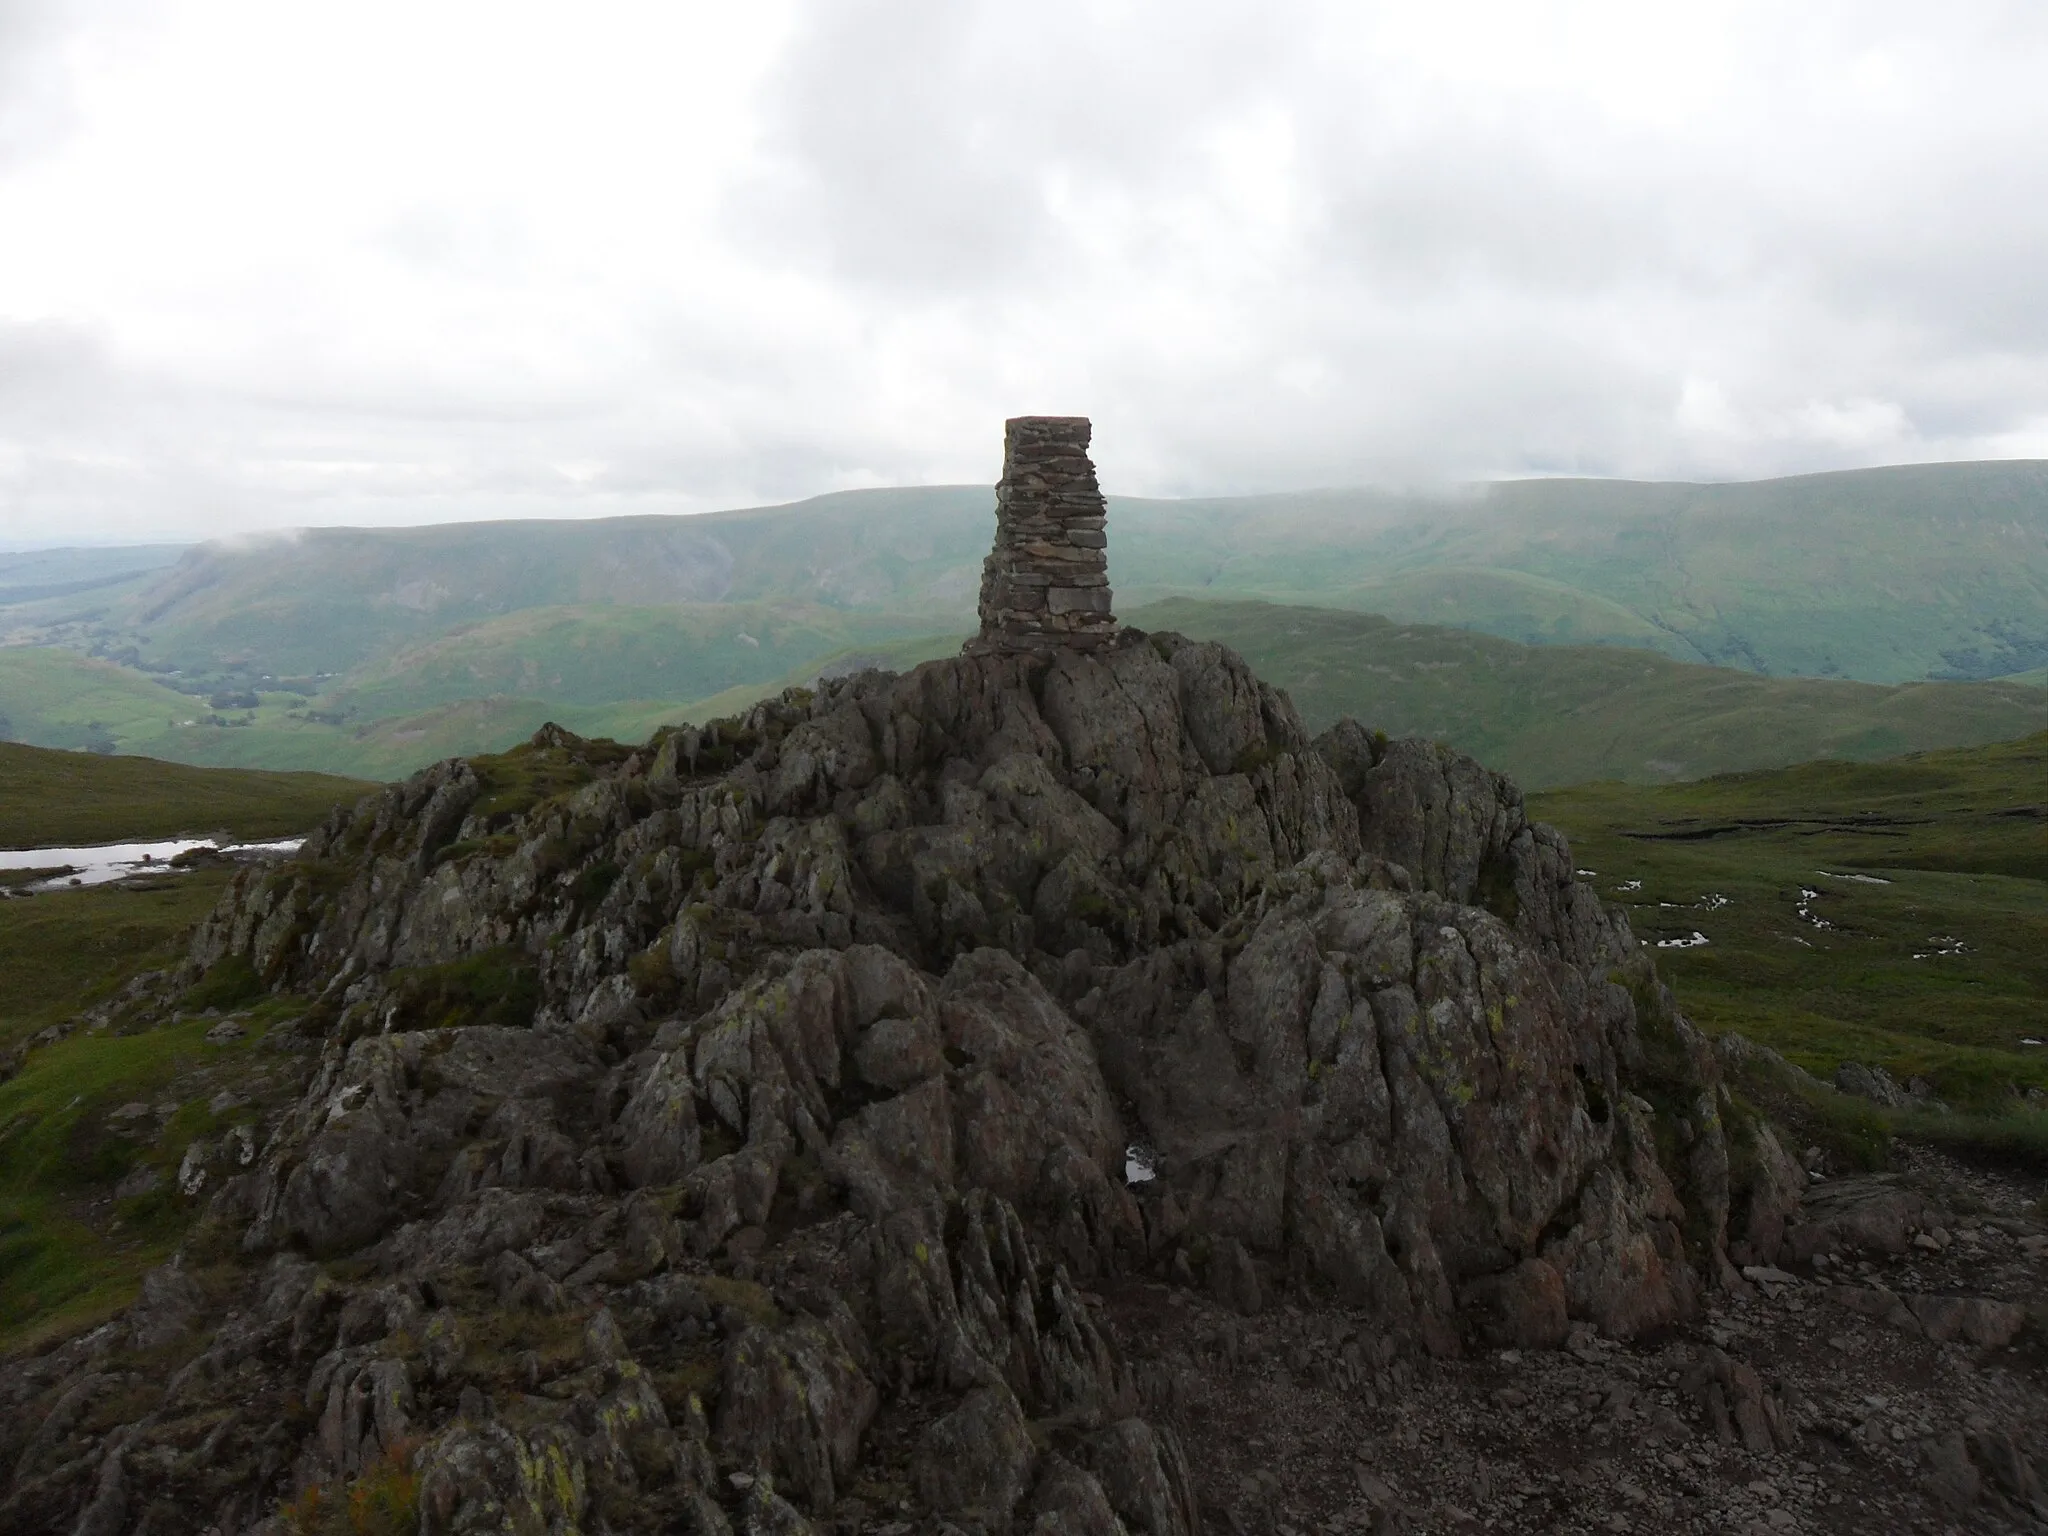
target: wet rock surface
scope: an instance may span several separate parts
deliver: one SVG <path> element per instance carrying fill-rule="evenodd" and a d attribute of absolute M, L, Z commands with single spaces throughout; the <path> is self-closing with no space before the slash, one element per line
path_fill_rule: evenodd
<path fill-rule="evenodd" d="M 2044 1245 L 2026 1197 L 1943 1186 L 1947 1171 L 1815 1185 L 1732 1093 L 1622 920 L 1574 878 L 1563 837 L 1528 821 L 1514 787 L 1465 758 L 1345 723 L 1311 742 L 1288 701 L 1221 647 L 1121 630 L 1098 649 L 996 651 L 834 681 L 632 750 L 550 729 L 506 756 L 445 763 L 333 817 L 288 865 L 244 871 L 169 986 L 241 965 L 303 1009 L 298 1096 L 187 1192 L 207 1216 L 123 1318 L 10 1364 L 0 1383 L 0 1531 L 286 1532 L 389 1506 L 422 1531 L 1145 1532 L 1494 1528 L 1908 1528 L 2032 1519 L 2042 1405 L 2032 1315 Z"/>

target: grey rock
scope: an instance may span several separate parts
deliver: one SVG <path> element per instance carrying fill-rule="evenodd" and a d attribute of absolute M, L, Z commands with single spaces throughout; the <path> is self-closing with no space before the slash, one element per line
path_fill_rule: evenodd
<path fill-rule="evenodd" d="M 1681 1388 L 1703 1411 L 1715 1433 L 1726 1444 L 1738 1443 L 1751 1454 L 1768 1454 L 1775 1450 L 1797 1451 L 1802 1443 L 1801 1430 L 1779 1394 L 1769 1387 L 1752 1364 L 1731 1357 L 1719 1347 L 1709 1347 L 1684 1375 Z"/>
<path fill-rule="evenodd" d="M 912 1477 L 922 1501 L 935 1512 L 991 1529 L 1003 1529 L 1030 1483 L 1036 1455 L 1028 1425 L 1013 1393 L 1005 1385 L 975 1388 L 955 1407 L 926 1426 L 912 1460 Z"/>
<path fill-rule="evenodd" d="M 866 1028 L 855 1047 L 855 1066 L 862 1079 L 876 1088 L 898 1093 L 941 1074 L 946 1066 L 940 1036 L 931 1019 L 921 1018 L 881 1018 Z"/>
<path fill-rule="evenodd" d="M 1108 1427 L 1085 1442 L 1084 1455 L 1116 1512 L 1132 1532 L 1144 1532 L 1151 1536 L 1194 1536 L 1199 1529 L 1199 1517 L 1191 1482 L 1177 1439 L 1168 1431 L 1157 1429 L 1140 1419 L 1130 1417 Z"/>
<path fill-rule="evenodd" d="M 115 1198 L 121 1200 L 135 1199 L 152 1193 L 161 1187 L 164 1181 L 161 1172 L 152 1164 L 142 1163 L 130 1170 L 117 1184 L 114 1191 Z"/>
<path fill-rule="evenodd" d="M 725 1359 L 717 1429 L 718 1443 L 740 1463 L 767 1474 L 814 1509 L 830 1508 L 841 1482 L 851 1474 L 862 1438 L 878 1406 L 877 1390 L 862 1370 L 856 1349 L 861 1341 L 847 1318 L 836 1328 L 814 1318 L 802 1318 L 780 1329 L 753 1325 L 732 1342 Z"/>
<path fill-rule="evenodd" d="M 629 1186 L 663 1185 L 677 1182 L 695 1169 L 701 1157 L 701 1135 L 697 1118 L 695 1089 L 685 1060 L 671 1053 L 656 1058 L 639 1081 L 612 1134 L 619 1145 L 619 1162 Z"/>
<path fill-rule="evenodd" d="M 1906 1306 L 1927 1336 L 1939 1342 L 1963 1341 L 1984 1348 L 2000 1348 L 2013 1342 L 2026 1322 L 2026 1310 L 2021 1304 L 1976 1297 L 1914 1295 L 1906 1298 Z"/>
<path fill-rule="evenodd" d="M 1461 1302 L 1488 1344 L 1521 1348 L 1559 1348 L 1565 1341 L 1569 1326 L 1568 1301 L 1562 1276 L 1541 1258 L 1529 1258 L 1504 1273 L 1469 1282 L 1461 1293 Z"/>
<path fill-rule="evenodd" d="M 1785 1227 L 1783 1253 L 1795 1262 L 1808 1263 L 1814 1255 L 1849 1252 L 1904 1254 L 1914 1234 L 1947 1224 L 1949 1216 L 1920 1193 L 1881 1175 L 1840 1178 L 1815 1184 L 1806 1191 L 1795 1218 Z"/>
<path fill-rule="evenodd" d="M 2038 1518 L 2048 1517 L 2048 1498 L 2044 1498 L 2043 1485 L 2039 1473 L 2020 1445 L 2011 1434 L 1997 1431 L 1979 1431 L 1968 1436 L 1969 1452 L 1976 1465 L 1982 1468 L 1991 1486 L 2014 1504 Z"/>
<path fill-rule="evenodd" d="M 1125 1528 L 1096 1478 L 1059 1455 L 1046 1457 L 1047 1464 L 1031 1502 L 1033 1536 L 1125 1536 Z"/>
<path fill-rule="evenodd" d="M 1912 1097 L 1881 1067 L 1874 1067 L 1848 1061 L 1838 1066 L 1834 1079 L 1834 1086 L 1840 1092 L 1864 1099 L 1885 1108 L 1906 1108 L 1912 1103 Z"/>
<path fill-rule="evenodd" d="M 194 1278 L 186 1272 L 181 1258 L 176 1258 L 152 1270 L 144 1277 L 140 1297 L 129 1309 L 125 1321 L 133 1348 L 145 1351 L 159 1349 L 191 1333 L 201 1322 L 206 1310 L 206 1297 Z"/>
<path fill-rule="evenodd" d="M 1210 1292 L 1220 1303 L 1242 1314 L 1254 1315 L 1263 1310 L 1263 1292 L 1255 1265 L 1242 1243 L 1234 1237 L 1225 1237 L 1214 1245 L 1210 1258 L 1209 1281 Z"/>
<path fill-rule="evenodd" d="M 757 1480 L 746 1493 L 743 1515 L 744 1536 L 812 1536 L 816 1529 L 803 1513 L 777 1493 L 771 1480 L 764 1478 Z"/>
<path fill-rule="evenodd" d="M 1983 1485 L 1982 1478 L 1972 1460 L 1964 1433 L 1952 1430 L 1938 1437 L 1927 1450 L 1928 1470 L 1922 1479 L 1923 1486 L 1944 1506 L 1953 1511 L 1964 1511 L 1979 1501 Z"/>
<path fill-rule="evenodd" d="M 1742 1162 L 1742 1185 L 1731 1190 L 1729 1258 L 1739 1266 L 1770 1265 L 1780 1256 L 1788 1228 L 1800 1215 L 1809 1180 L 1805 1169 L 1786 1152 L 1770 1124 L 1759 1122 L 1748 1128 L 1749 1154 Z"/>

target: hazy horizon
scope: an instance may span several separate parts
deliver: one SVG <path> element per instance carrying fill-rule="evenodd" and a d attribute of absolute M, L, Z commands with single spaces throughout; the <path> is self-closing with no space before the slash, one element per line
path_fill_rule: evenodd
<path fill-rule="evenodd" d="M 1201 496 L 1559 476 L 1719 482 L 1895 464 L 2048 457 L 2048 299 L 2034 275 L 2048 225 L 2048 14 L 2024 5 L 1742 4 L 1684 15 L 1607 2 L 1528 8 L 1481 0 L 1411 11 L 1302 0 L 1253 13 L 1213 3 L 1040 6 L 1028 19 L 984 1 L 774 0 L 748 9 L 630 3 L 581 12 L 463 0 L 425 10 L 378 0 L 329 16 L 239 0 L 18 0 L 0 22 L 0 549 L 176 542 L 274 528 L 685 513 L 781 504 L 836 490 L 992 481 L 1004 416 L 1041 411 L 1091 415 L 1104 482 L 1134 496 Z"/>
<path fill-rule="evenodd" d="M 589 522 L 641 517 L 709 517 L 798 507 L 830 496 L 922 491 L 994 491 L 991 482 L 952 481 L 915 485 L 856 487 L 819 492 L 782 501 L 740 506 L 711 506 L 666 512 L 622 511 L 611 509 L 571 510 L 521 517 L 490 513 L 426 522 L 309 523 L 200 534 L 190 537 L 120 537 L 62 540 L 0 540 L 0 553 L 27 554 L 75 549 L 109 549 L 188 546 L 209 542 L 256 545 L 291 539 L 313 532 L 394 532 L 463 523 L 558 521 Z M 1462 501 L 1493 486 L 1552 480 L 1610 484 L 1727 486 L 1895 469 L 1959 467 L 1975 464 L 2048 464 L 2048 458 L 2018 458 L 1976 460 L 1931 460 L 1808 471 L 1746 478 L 1658 480 L 1614 476 L 1522 475 L 1435 485 L 1370 484 L 1306 486 L 1173 496 L 1137 496 L 1106 487 L 1105 494 L 1112 502 L 1245 501 L 1279 497 L 1373 495 L 1420 500 Z"/>

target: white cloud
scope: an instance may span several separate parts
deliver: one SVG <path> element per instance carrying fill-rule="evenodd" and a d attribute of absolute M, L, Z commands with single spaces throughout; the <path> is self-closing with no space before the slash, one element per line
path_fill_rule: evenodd
<path fill-rule="evenodd" d="M 699 509 L 857 485 L 992 477 L 1001 417 L 1030 409 L 1092 413 L 1105 477 L 1121 491 L 1167 493 L 1525 473 L 1745 476 L 1875 462 L 2033 451 L 2048 413 L 2048 301 L 2036 274 L 2048 233 L 2048 13 L 2025 5 L 1763 4 L 1681 9 L 1616 3 L 1380 5 L 1047 0 L 1024 11 L 979 0 L 793 0 L 743 7 L 613 0 L 587 7 L 375 0 L 328 12 L 242 0 L 39 0 L 0 12 L 0 539 L 178 535 L 328 522 Z"/>

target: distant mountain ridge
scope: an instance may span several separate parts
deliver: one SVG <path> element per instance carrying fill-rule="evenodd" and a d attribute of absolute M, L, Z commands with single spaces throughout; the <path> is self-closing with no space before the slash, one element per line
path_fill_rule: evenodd
<path fill-rule="evenodd" d="M 1508 481 L 1445 495 L 1345 490 L 1170 501 L 1111 497 L 1111 580 L 1126 605 L 1177 595 L 1265 598 L 1473 629 L 1528 643 L 1621 644 L 1773 675 L 1833 676 L 1880 682 L 2007 676 L 2048 665 L 2048 462 L 2001 461 L 1848 471 L 1725 485 L 1551 479 Z M 65 643 L 161 670 L 330 677 L 468 624 L 535 607 L 720 603 L 791 604 L 897 617 L 905 634 L 955 626 L 970 618 L 994 513 L 987 486 L 845 491 L 783 506 L 701 515 L 324 530 L 190 547 L 166 570 L 110 571 L 111 550 L 0 557 L 0 635 Z M 89 588 L 12 575 L 16 562 L 93 554 Z"/>

